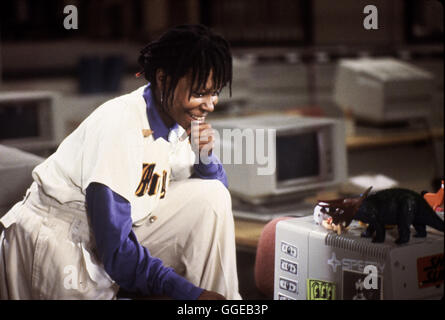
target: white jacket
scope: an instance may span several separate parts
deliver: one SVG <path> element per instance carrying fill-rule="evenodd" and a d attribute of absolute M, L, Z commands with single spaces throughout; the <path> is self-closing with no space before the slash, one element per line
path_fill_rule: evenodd
<path fill-rule="evenodd" d="M 183 179 L 190 177 L 195 157 L 188 139 L 181 141 L 172 138 L 172 143 L 160 138 L 155 141 L 152 135 L 144 138 L 143 129 L 150 129 L 146 109 L 146 103 L 143 97 L 144 86 L 135 91 L 108 101 L 100 106 L 80 124 L 78 128 L 61 143 L 56 152 L 33 170 L 33 177 L 47 195 L 62 203 L 74 201 L 85 203 L 85 195 L 86 189 L 90 183 L 97 182 L 105 185 L 129 201 L 131 205 L 132 219 L 134 223 L 147 217 L 157 205 L 160 199 L 164 197 L 167 191 L 170 178 Z M 184 128 L 179 127 L 179 137 L 184 132 Z"/>

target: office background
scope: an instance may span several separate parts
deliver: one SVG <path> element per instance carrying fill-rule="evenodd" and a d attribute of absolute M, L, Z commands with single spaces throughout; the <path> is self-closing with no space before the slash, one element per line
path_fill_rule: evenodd
<path fill-rule="evenodd" d="M 52 136 L 47 142 L 17 146 L 21 149 L 45 157 L 93 110 L 101 103 L 117 95 L 128 92 L 144 84 L 144 80 L 133 76 L 138 71 L 137 60 L 140 49 L 171 26 L 186 23 L 201 23 L 209 26 L 226 37 L 231 44 L 234 56 L 234 79 L 232 100 L 224 93 L 214 116 L 236 116 L 246 113 L 283 110 L 343 118 L 345 114 L 333 99 L 334 82 L 339 61 L 344 58 L 377 57 L 392 57 L 419 67 L 431 73 L 435 77 L 430 119 L 431 126 L 440 130 L 433 136 L 412 133 L 409 139 L 397 139 L 377 144 L 350 145 L 348 149 L 348 170 L 350 177 L 365 174 L 382 174 L 398 182 L 400 186 L 418 190 L 434 190 L 443 173 L 443 5 L 437 0 L 365 0 L 342 0 L 338 1 L 318 0 L 165 0 L 8 0 L 0 2 L 0 93 L 46 91 L 52 92 L 57 96 L 51 116 Z M 248 298 L 263 298 L 255 289 L 251 273 L 254 254 L 244 254 L 240 251 L 240 275 L 245 275 L 241 293 Z M 362 10 L 371 3 L 378 9 L 378 30 L 367 30 L 362 26 L 366 15 Z M 63 11 L 66 5 L 74 5 L 78 12 L 78 29 L 64 29 L 64 20 L 67 15 Z M 358 128 L 349 121 L 348 134 L 354 136 L 358 131 L 378 137 L 389 128 Z M 9 144 L 10 132 L 1 129 L 0 144 Z M 3 129 L 7 127 L 6 118 L 0 111 Z"/>

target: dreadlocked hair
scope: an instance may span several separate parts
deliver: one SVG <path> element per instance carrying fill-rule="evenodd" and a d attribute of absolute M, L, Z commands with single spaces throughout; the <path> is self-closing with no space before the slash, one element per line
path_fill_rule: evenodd
<path fill-rule="evenodd" d="M 229 86 L 230 95 L 231 97 L 232 71 L 232 58 L 229 43 L 222 37 L 214 33 L 204 25 L 180 25 L 168 30 L 156 40 L 150 43 L 141 50 L 138 62 L 143 70 L 139 73 L 143 73 L 146 80 L 156 87 L 156 73 L 159 68 L 170 81 L 163 81 L 162 88 L 162 108 L 167 103 L 172 102 L 175 89 L 180 78 L 191 72 L 191 81 L 189 93 L 189 100 L 192 93 L 193 89 L 200 90 L 204 89 L 207 80 L 211 71 L 213 72 L 212 77 L 215 91 L 219 91 L 227 85 Z"/>

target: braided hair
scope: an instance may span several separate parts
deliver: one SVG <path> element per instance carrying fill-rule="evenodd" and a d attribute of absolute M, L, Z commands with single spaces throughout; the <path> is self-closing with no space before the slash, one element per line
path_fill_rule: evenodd
<path fill-rule="evenodd" d="M 204 87 L 211 71 L 215 90 L 219 91 L 228 84 L 231 96 L 232 70 L 232 58 L 229 43 L 219 35 L 213 33 L 210 29 L 203 25 L 180 25 L 168 30 L 156 40 L 151 42 L 142 49 L 138 61 L 143 70 L 139 73 L 143 73 L 146 80 L 147 80 L 156 88 L 156 74 L 157 70 L 162 70 L 166 77 L 171 78 L 167 87 L 167 81 L 163 81 L 161 94 L 162 108 L 164 108 L 165 103 L 172 102 L 175 89 L 180 78 L 191 72 L 191 80 L 189 95 L 190 100 L 194 84 L 198 87 L 194 88 L 201 91 Z"/>

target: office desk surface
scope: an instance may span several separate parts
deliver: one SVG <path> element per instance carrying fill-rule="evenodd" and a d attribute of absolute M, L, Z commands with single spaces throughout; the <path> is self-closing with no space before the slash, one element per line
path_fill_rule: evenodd
<path fill-rule="evenodd" d="M 444 128 L 432 128 L 430 131 L 425 129 L 421 130 L 402 130 L 389 132 L 380 131 L 380 134 L 375 132 L 367 132 L 357 133 L 346 138 L 346 142 L 348 150 L 372 147 L 381 147 L 386 146 L 406 144 L 419 142 L 431 139 L 443 138 L 444 134 Z"/>
<path fill-rule="evenodd" d="M 245 248 L 252 249 L 256 249 L 262 231 L 264 227 L 269 221 L 264 221 L 247 219 L 238 217 L 235 217 L 235 237 L 237 246 L 241 246 Z M 314 207 L 319 199 L 336 199 L 342 195 L 340 189 L 330 190 L 328 189 L 320 191 L 316 194 L 310 197 L 305 198 L 304 202 Z M 232 210 L 236 210 L 235 208 Z"/>
<path fill-rule="evenodd" d="M 263 229 L 267 222 L 256 221 L 243 219 L 235 218 L 235 237 L 237 246 L 241 246 L 253 249 L 256 249 L 261 233 Z"/>

